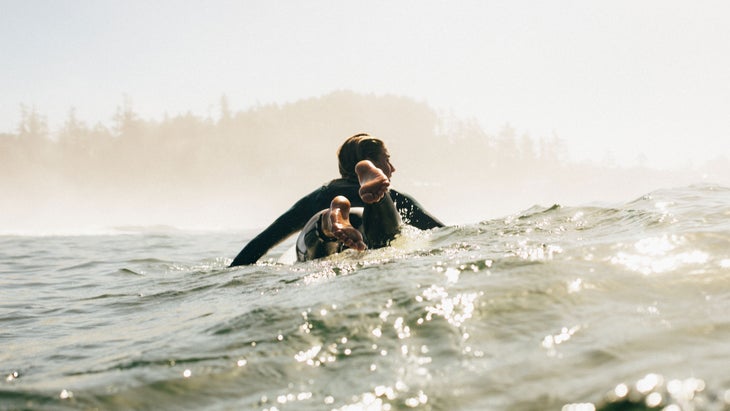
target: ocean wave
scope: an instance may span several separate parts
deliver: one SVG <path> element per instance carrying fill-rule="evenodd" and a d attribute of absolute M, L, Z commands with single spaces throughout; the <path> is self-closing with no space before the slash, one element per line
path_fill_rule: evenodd
<path fill-rule="evenodd" d="M 240 241 L 238 233 L 193 234 L 185 232 L 127 236 L 2 239 L 3 285 L 0 291 L 3 350 L 0 356 L 7 378 L 0 385 L 0 409 L 216 409 L 307 410 L 400 409 L 501 410 L 730 409 L 730 383 L 723 360 L 728 354 L 730 296 L 730 190 L 721 187 L 698 186 L 657 191 L 622 204 L 574 206 L 558 205 L 537 206 L 497 219 L 425 231 L 406 229 L 390 247 L 359 253 L 352 251 L 307 263 L 281 264 L 277 253 L 257 265 L 227 268 L 231 245 Z M 29 262 L 29 256 L 42 256 L 44 261 Z"/>

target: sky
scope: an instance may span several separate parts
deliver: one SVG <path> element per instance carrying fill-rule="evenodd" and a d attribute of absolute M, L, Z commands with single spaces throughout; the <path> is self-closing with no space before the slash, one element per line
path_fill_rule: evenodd
<path fill-rule="evenodd" d="M 427 103 L 441 112 L 477 121 L 487 133 L 495 134 L 506 124 L 535 138 L 557 136 L 568 143 L 570 158 L 633 165 L 642 153 L 648 166 L 669 167 L 696 164 L 720 155 L 730 155 L 730 17 L 730 2 L 722 0 L 500 1 L 375 1 L 69 0 L 0 0 L 0 133 L 16 131 L 21 103 L 46 116 L 52 131 L 59 129 L 73 107 L 78 118 L 90 124 L 109 124 L 116 109 L 126 98 L 142 117 L 152 119 L 189 112 L 203 116 L 217 113 L 220 96 L 225 94 L 234 110 L 245 110 L 259 104 L 291 102 L 343 89 L 364 93 L 404 95 Z"/>

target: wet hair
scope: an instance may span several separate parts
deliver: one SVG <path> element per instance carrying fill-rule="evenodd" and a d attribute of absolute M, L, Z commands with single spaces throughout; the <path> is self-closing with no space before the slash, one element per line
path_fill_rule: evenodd
<path fill-rule="evenodd" d="M 355 167 L 358 162 L 366 159 L 373 160 L 381 153 L 385 150 L 385 145 L 383 141 L 370 135 L 365 133 L 361 133 L 353 136 L 347 139 L 338 150 L 338 159 L 339 171 L 342 178 L 357 181 L 357 176 L 355 172 Z"/>

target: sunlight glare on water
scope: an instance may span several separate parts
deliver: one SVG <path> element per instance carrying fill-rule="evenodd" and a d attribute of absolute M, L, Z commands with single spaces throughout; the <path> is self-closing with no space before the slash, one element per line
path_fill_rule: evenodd
<path fill-rule="evenodd" d="M 9 401 L 8 409 L 183 409 L 244 409 L 277 411 L 446 409 L 458 411 L 555 409 L 576 410 L 644 409 L 654 405 L 666 411 L 730 410 L 730 381 L 722 358 L 728 357 L 730 294 L 730 235 L 726 221 L 730 205 L 730 191 L 699 189 L 656 192 L 652 201 L 643 199 L 613 207 L 534 207 L 509 218 L 415 234 L 414 244 L 404 236 L 397 245 L 363 253 L 350 252 L 313 262 L 286 264 L 273 257 L 250 267 L 228 268 L 226 254 L 240 246 L 240 234 L 166 233 L 88 237 L 0 238 L 4 266 L 0 294 L 0 335 L 11 349 L 1 351 L 0 409 Z M 37 260 L 13 256 L 44 255 Z M 662 211 L 653 206 L 658 200 L 664 203 Z M 664 212 L 674 216 L 659 222 Z"/>
<path fill-rule="evenodd" d="M 651 237 L 642 239 L 636 242 L 633 247 L 634 253 L 621 251 L 609 260 L 614 264 L 621 265 L 632 271 L 638 272 L 645 275 L 658 274 L 674 271 L 685 266 L 700 266 L 706 264 L 710 258 L 709 253 L 699 250 L 676 251 L 680 247 L 689 245 L 686 237 L 675 235 L 664 235 L 660 237 Z"/>

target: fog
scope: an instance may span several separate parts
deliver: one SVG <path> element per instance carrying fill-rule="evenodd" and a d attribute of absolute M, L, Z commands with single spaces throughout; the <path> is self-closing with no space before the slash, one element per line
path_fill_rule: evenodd
<path fill-rule="evenodd" d="M 580 162 L 571 158 L 571 146 L 559 135 L 530 135 L 517 124 L 505 124 L 497 130 L 483 130 L 477 121 L 433 108 L 426 103 L 406 97 L 340 91 L 280 105 L 259 105 L 235 112 L 224 94 L 207 117 L 190 114 L 151 119 L 138 115 L 130 99 L 120 102 L 111 122 L 90 124 L 78 119 L 72 109 L 58 130 L 49 130 L 47 119 L 34 107 L 21 106 L 16 132 L 0 134 L 0 233 L 85 233 L 117 228 L 133 230 L 137 227 L 166 226 L 187 229 L 241 230 L 264 227 L 299 198 L 337 176 L 336 150 L 348 136 L 365 131 L 386 141 L 396 169 L 392 187 L 415 196 L 424 207 L 448 224 L 466 224 L 517 213 L 534 205 L 577 205 L 625 202 L 658 189 L 696 184 L 729 185 L 730 167 L 724 152 L 703 164 L 659 170 L 642 165 L 640 157 L 635 166 L 619 166 L 608 156 L 601 162 Z"/>
<path fill-rule="evenodd" d="M 730 153 L 730 69 L 729 2 L 664 0 L 594 2 L 476 1 L 379 1 L 183 2 L 171 0 L 144 1 L 36 0 L 3 2 L 0 27 L 0 177 L 0 232 L 95 232 L 121 226 L 131 230 L 152 225 L 206 229 L 262 228 L 299 198 L 337 175 L 335 152 L 346 137 L 364 131 L 385 139 L 397 168 L 393 186 L 416 197 L 424 207 L 451 225 L 507 216 L 536 205 L 624 202 L 658 189 L 699 183 L 730 185 L 727 157 Z"/>

